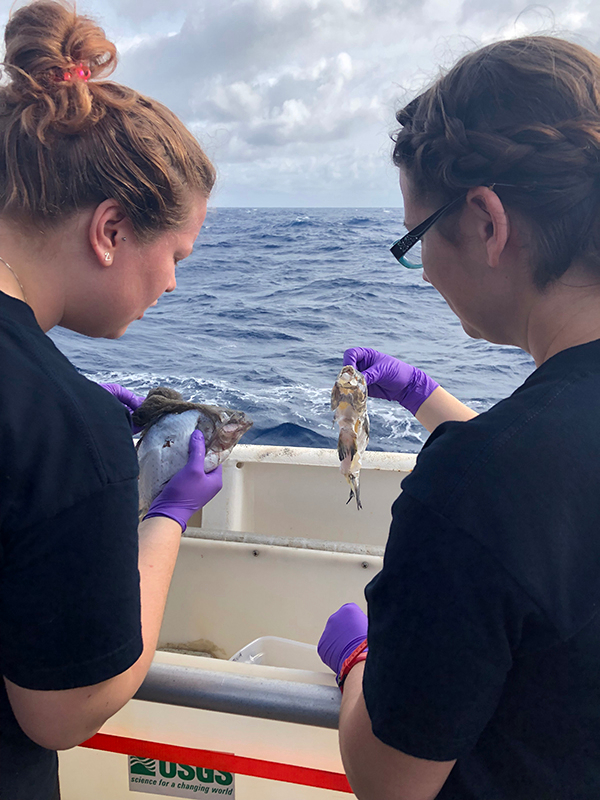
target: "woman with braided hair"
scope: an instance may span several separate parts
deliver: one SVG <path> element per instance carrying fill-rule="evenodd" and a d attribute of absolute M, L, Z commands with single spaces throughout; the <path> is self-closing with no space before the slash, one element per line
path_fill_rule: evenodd
<path fill-rule="evenodd" d="M 344 690 L 340 720 L 340 747 L 350 782 L 360 800 L 598 800 L 600 792 L 600 59 L 581 47 L 552 37 L 529 37 L 492 44 L 465 57 L 396 115 L 401 127 L 395 138 L 394 161 L 398 165 L 408 233 L 391 250 L 406 267 L 422 263 L 423 277 L 440 292 L 471 337 L 522 348 L 533 356 L 537 369 L 515 393 L 478 417 L 417 368 L 375 351 L 354 347 L 343 359 L 364 371 L 371 395 L 401 402 L 432 432 L 394 505 L 383 569 L 367 587 L 368 619 L 355 604 L 347 604 L 330 617 L 318 647 L 322 658 L 335 671 Z"/>
<path fill-rule="evenodd" d="M 93 21 L 78 14 L 64 2 L 39 0 L 16 10 L 5 29 L 5 78 L 0 89 L 0 551 L 0 799 L 5 800 L 56 800 L 59 796 L 56 749 L 70 748 L 88 738 L 133 696 L 145 676 L 154 653 L 180 537 L 189 517 L 220 491 L 221 471 L 204 474 L 204 442 L 200 433 L 192 434 L 188 464 L 170 480 L 138 526 L 137 460 L 131 437 L 130 411 L 142 401 L 116 384 L 101 388 L 78 373 L 45 334 L 56 324 L 92 337 L 116 338 L 165 292 L 175 290 L 175 264 L 190 254 L 204 219 L 215 172 L 198 142 L 166 107 L 106 78 L 116 65 L 115 47 Z"/>

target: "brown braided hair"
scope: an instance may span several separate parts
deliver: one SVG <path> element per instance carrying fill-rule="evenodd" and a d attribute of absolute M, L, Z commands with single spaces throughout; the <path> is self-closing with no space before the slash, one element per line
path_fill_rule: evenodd
<path fill-rule="evenodd" d="M 530 226 L 534 265 L 534 281 L 541 289 L 560 277 L 576 258 L 600 275 L 600 59 L 579 45 L 548 36 L 531 36 L 492 44 L 463 57 L 456 65 L 395 116 L 402 127 L 394 137 L 393 163 L 406 169 L 418 193 L 429 193 L 447 201 L 476 185 L 515 184 L 518 188 L 496 188 L 508 210 L 514 209 Z"/>
<path fill-rule="evenodd" d="M 215 181 L 215 170 L 195 138 L 172 112 L 161 104 L 119 84 L 105 80 L 117 64 L 116 48 L 92 19 L 78 14 L 66 0 L 37 0 L 17 10 L 6 25 L 4 71 L 10 80 L 0 88 L 0 213 L 26 223 L 31 221 L 39 228 L 59 222 L 72 213 L 110 198 L 118 201 L 140 240 L 147 241 L 162 231 L 180 226 L 188 217 L 194 191 L 207 198 Z"/>

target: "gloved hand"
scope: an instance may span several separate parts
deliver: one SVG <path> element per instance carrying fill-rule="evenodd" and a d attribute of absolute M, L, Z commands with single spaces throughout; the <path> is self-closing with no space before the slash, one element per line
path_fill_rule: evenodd
<path fill-rule="evenodd" d="M 367 615 L 354 603 L 347 603 L 329 617 L 324 631 L 317 646 L 318 653 L 322 661 L 335 672 L 338 677 L 345 661 L 367 637 L 368 623 Z"/>
<path fill-rule="evenodd" d="M 398 402 L 414 415 L 421 405 L 439 385 L 423 371 L 400 360 L 370 348 L 350 348 L 344 352 L 343 365 L 352 365 L 364 375 L 367 383 L 369 396 L 375 397 Z"/>
<path fill-rule="evenodd" d="M 172 477 L 152 503 L 144 519 L 159 516 L 169 517 L 180 524 L 184 533 L 191 516 L 215 497 L 222 487 L 222 465 L 208 473 L 204 473 L 205 443 L 202 431 L 196 430 L 191 435 L 189 445 L 189 455 L 187 464 Z"/>
<path fill-rule="evenodd" d="M 100 383 L 99 385 L 114 396 L 126 407 L 130 414 L 134 411 L 144 402 L 145 398 L 142 396 L 136 394 L 117 383 Z M 133 433 L 139 433 L 141 428 L 132 423 L 132 427 Z"/>

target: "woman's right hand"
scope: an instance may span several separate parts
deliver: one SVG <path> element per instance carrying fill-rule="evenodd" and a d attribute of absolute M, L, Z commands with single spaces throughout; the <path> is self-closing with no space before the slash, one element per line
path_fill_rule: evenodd
<path fill-rule="evenodd" d="M 353 366 L 363 374 L 367 383 L 369 396 L 375 397 L 398 402 L 414 414 L 428 397 L 439 385 L 423 371 L 398 359 L 370 348 L 349 348 L 344 353 L 343 364 Z"/>
<path fill-rule="evenodd" d="M 145 397 L 138 395 L 119 384 L 113 383 L 100 383 L 99 385 L 115 397 L 131 412 L 135 411 L 144 401 Z"/>
<path fill-rule="evenodd" d="M 188 463 L 172 477 L 152 503 L 144 519 L 151 517 L 162 516 L 168 517 L 179 523 L 184 531 L 191 516 L 215 497 L 222 487 L 222 465 L 207 474 L 204 470 L 205 443 L 202 431 L 196 430 L 190 435 Z"/>

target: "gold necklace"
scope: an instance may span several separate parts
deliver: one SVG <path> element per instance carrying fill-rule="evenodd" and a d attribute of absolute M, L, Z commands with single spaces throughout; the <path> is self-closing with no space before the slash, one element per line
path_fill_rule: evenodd
<path fill-rule="evenodd" d="M 17 282 L 22 292 L 24 301 L 27 305 L 28 303 L 26 295 L 24 288 L 19 279 L 17 275 L 9 264 L 0 256 L 0 261 L 6 266 L 13 276 Z"/>

